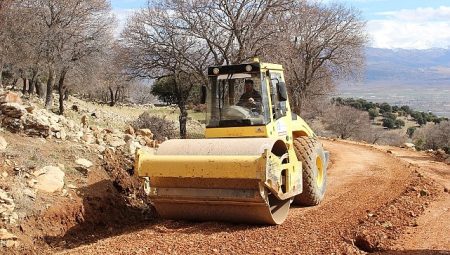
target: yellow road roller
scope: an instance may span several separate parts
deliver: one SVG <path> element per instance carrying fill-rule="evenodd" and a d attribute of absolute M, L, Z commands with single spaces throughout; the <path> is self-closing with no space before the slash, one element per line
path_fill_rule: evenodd
<path fill-rule="evenodd" d="M 291 204 L 310 206 L 319 204 L 323 199 L 326 188 L 328 155 L 314 133 L 305 121 L 291 111 L 282 65 L 254 61 L 250 63 L 208 67 L 209 85 L 203 89 L 207 105 L 205 139 L 176 139 L 167 141 L 161 144 L 156 153 L 147 153 L 143 150 L 136 152 L 135 170 L 138 175 L 149 179 L 149 195 L 159 215 L 163 218 L 196 221 L 222 221 L 242 223 L 278 225 L 282 223 L 287 217 Z"/>

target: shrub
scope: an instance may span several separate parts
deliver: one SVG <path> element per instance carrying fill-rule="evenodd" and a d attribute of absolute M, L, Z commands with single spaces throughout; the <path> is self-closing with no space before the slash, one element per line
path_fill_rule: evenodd
<path fill-rule="evenodd" d="M 450 121 L 445 121 L 438 124 L 431 124 L 415 132 L 414 137 L 415 145 L 420 144 L 419 149 L 431 149 L 435 150 L 440 149 L 448 149 L 450 146 Z"/>
<path fill-rule="evenodd" d="M 416 129 L 416 127 L 409 127 L 407 130 L 407 134 L 409 138 L 412 138 Z"/>
<path fill-rule="evenodd" d="M 144 112 L 139 116 L 137 120 L 133 121 L 131 124 L 133 128 L 138 129 L 150 129 L 154 135 L 155 140 L 164 141 L 166 137 L 170 139 L 175 138 L 177 133 L 177 129 L 174 122 L 165 118 L 167 117 L 153 116 L 148 113 L 149 112 Z"/>
<path fill-rule="evenodd" d="M 395 128 L 401 128 L 405 126 L 405 122 L 404 121 L 400 119 L 396 119 L 395 122 Z"/>
<path fill-rule="evenodd" d="M 395 120 L 390 118 L 384 118 L 383 121 L 383 127 L 385 127 L 389 129 L 391 129 L 395 128 Z"/>
<path fill-rule="evenodd" d="M 329 109 L 326 114 L 324 119 L 324 123 L 327 130 L 331 131 L 340 138 L 345 139 L 358 137 L 364 132 L 370 128 L 370 121 L 369 117 L 367 113 L 356 109 L 349 106 L 334 106 Z"/>
<path fill-rule="evenodd" d="M 382 103 L 380 106 L 380 113 L 391 112 L 392 112 L 392 107 L 387 103 Z"/>
<path fill-rule="evenodd" d="M 369 116 L 371 120 L 372 118 L 372 120 L 379 116 L 379 112 L 378 109 L 374 108 L 372 108 L 368 110 Z"/>

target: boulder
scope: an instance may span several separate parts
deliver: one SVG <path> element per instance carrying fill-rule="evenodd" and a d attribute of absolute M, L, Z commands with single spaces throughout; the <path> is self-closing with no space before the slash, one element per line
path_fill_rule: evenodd
<path fill-rule="evenodd" d="M 125 134 L 134 135 L 135 135 L 135 131 L 134 128 L 130 125 L 125 129 L 124 133 L 125 131 Z"/>
<path fill-rule="evenodd" d="M 7 141 L 3 138 L 5 137 L 0 136 L 0 151 L 2 151 L 6 150 L 6 149 L 8 145 Z"/>
<path fill-rule="evenodd" d="M 51 193 L 62 190 L 64 186 L 64 178 L 65 174 L 64 173 L 59 167 L 51 166 L 48 166 L 36 171 L 32 174 L 36 176 L 37 184 L 33 187 L 40 191 Z"/>
<path fill-rule="evenodd" d="M 407 148 L 411 148 L 409 149 L 415 148 L 415 144 L 411 143 L 404 143 L 402 147 Z"/>
<path fill-rule="evenodd" d="M 131 155 L 135 155 L 137 149 L 140 149 L 142 146 L 137 142 L 132 141 L 128 141 L 125 146 L 125 152 Z"/>
<path fill-rule="evenodd" d="M 109 134 L 105 136 L 105 140 L 109 146 L 116 148 L 117 147 L 124 146 L 126 143 L 122 138 L 112 135 Z"/>
<path fill-rule="evenodd" d="M 27 113 L 27 112 L 26 108 L 22 105 L 18 103 L 4 103 L 0 105 L 0 110 L 4 116 L 5 115 L 14 118 L 20 118 Z"/>
<path fill-rule="evenodd" d="M 82 140 L 86 142 L 87 144 L 91 144 L 95 142 L 95 139 L 93 134 L 91 133 L 84 133 L 82 137 Z"/>
<path fill-rule="evenodd" d="M 80 159 L 77 159 L 75 163 L 82 167 L 87 168 L 89 168 L 93 166 L 93 163 L 92 162 L 88 160 L 83 158 L 78 158 Z"/>
<path fill-rule="evenodd" d="M 151 139 L 153 138 L 153 134 L 151 130 L 149 129 L 141 129 L 137 130 L 136 134 L 139 135 L 146 136 L 144 137 L 149 137 Z"/>
<path fill-rule="evenodd" d="M 133 141 L 134 137 L 133 136 L 129 134 L 125 134 L 124 139 L 124 141 L 128 143 L 129 141 Z"/>
<path fill-rule="evenodd" d="M 1 124 L 8 130 L 12 132 L 16 133 L 20 132 L 23 128 L 23 126 L 21 120 L 22 119 L 10 117 L 4 117 Z"/>
<path fill-rule="evenodd" d="M 7 93 L 2 93 L 0 96 L 0 104 L 9 103 L 15 103 L 22 104 L 22 101 L 19 94 L 12 92 L 5 92 Z"/>
<path fill-rule="evenodd" d="M 14 246 L 17 246 L 18 243 L 17 238 L 18 237 L 13 234 L 12 234 L 6 229 L 2 228 L 1 230 L 0 228 L 0 247 L 5 247 L 10 248 Z"/>
<path fill-rule="evenodd" d="M 22 123 L 23 121 L 24 130 L 27 135 L 34 136 L 48 137 L 50 134 L 51 128 L 48 119 L 45 115 L 40 114 L 40 112 L 36 112 L 35 114 L 26 114 L 24 117 Z"/>

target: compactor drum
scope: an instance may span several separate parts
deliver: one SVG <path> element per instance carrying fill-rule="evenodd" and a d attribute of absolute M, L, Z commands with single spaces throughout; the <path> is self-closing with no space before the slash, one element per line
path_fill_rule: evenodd
<path fill-rule="evenodd" d="M 171 140 L 162 143 L 154 156 L 142 150 L 137 152 L 135 166 L 137 174 L 142 177 L 148 177 L 150 181 L 149 195 L 157 211 L 162 218 L 202 221 L 224 221 L 263 224 L 280 224 L 286 219 L 291 203 L 310 206 L 319 204 L 324 196 L 326 185 L 326 171 L 328 160 L 328 153 L 324 151 L 313 132 L 305 122 L 291 111 L 281 65 L 255 62 L 247 64 L 211 67 L 208 70 L 210 84 L 206 98 L 208 105 L 205 139 Z"/>

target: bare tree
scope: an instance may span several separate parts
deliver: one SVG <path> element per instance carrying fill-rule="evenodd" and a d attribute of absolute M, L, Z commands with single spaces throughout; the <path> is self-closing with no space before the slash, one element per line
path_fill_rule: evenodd
<path fill-rule="evenodd" d="M 363 132 L 365 132 L 370 129 L 371 125 L 370 119 L 367 113 L 348 106 L 334 106 L 325 114 L 324 121 L 327 130 L 333 131 L 339 138 L 344 139 L 359 137 L 361 137 Z"/>
<path fill-rule="evenodd" d="M 332 91 L 334 87 L 334 81 L 338 79 L 357 78 L 362 73 L 364 60 L 364 48 L 367 38 L 364 30 L 365 24 L 361 19 L 358 11 L 339 4 L 323 5 L 325 4 L 302 1 L 294 3 L 282 23 L 282 31 L 277 38 L 278 46 L 275 50 L 266 50 L 267 57 L 283 64 L 286 70 L 286 78 L 291 94 L 291 103 L 295 112 L 300 113 L 309 100 L 321 99 Z"/>
<path fill-rule="evenodd" d="M 424 127 L 419 129 L 415 131 L 413 139 L 415 143 L 419 148 L 424 149 L 434 149 L 432 150 L 442 149 L 447 150 L 445 151 L 450 152 L 450 121 L 444 121 L 438 124 L 429 124 Z"/>
<path fill-rule="evenodd" d="M 180 127 L 180 136 L 185 139 L 187 135 L 186 127 L 187 119 L 187 101 L 192 90 L 195 85 L 205 84 L 204 76 L 197 73 L 206 69 L 210 59 L 210 52 L 204 49 L 200 41 L 187 35 L 183 31 L 179 29 L 179 20 L 174 19 L 172 11 L 167 9 L 149 6 L 147 8 L 140 11 L 132 18 L 123 33 L 123 42 L 124 52 L 127 62 L 127 69 L 131 77 L 149 79 L 155 79 L 167 76 L 173 77 L 174 85 L 174 93 L 176 97 L 176 103 L 180 111 L 179 121 Z"/>
<path fill-rule="evenodd" d="M 215 65 L 228 64 L 234 64 L 242 62 L 263 54 L 263 49 L 275 46 L 273 43 L 277 38 L 277 34 L 281 29 L 273 25 L 273 21 L 277 19 L 276 17 L 284 15 L 291 7 L 291 0 L 245 0 L 215 1 L 211 0 L 201 1 L 187 1 L 169 0 L 163 2 L 162 6 L 167 9 L 174 11 L 174 19 L 179 20 L 176 24 L 182 31 L 188 35 L 201 40 L 204 46 L 212 53 Z"/>

